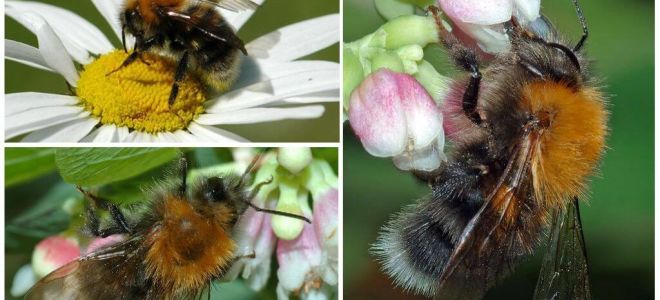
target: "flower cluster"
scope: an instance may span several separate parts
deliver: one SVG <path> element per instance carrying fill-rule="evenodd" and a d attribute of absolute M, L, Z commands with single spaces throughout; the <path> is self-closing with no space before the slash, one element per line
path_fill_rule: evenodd
<path fill-rule="evenodd" d="M 356 135 L 370 154 L 379 157 L 392 157 L 396 166 L 403 170 L 431 171 L 437 168 L 446 157 L 444 153 L 445 133 L 452 130 L 442 112 L 453 103 L 444 103 L 450 92 L 452 79 L 441 74 L 424 56 L 424 46 L 438 42 L 444 31 L 456 37 L 461 43 L 484 53 L 497 54 L 508 50 L 511 43 L 503 25 L 514 17 L 521 24 L 532 23 L 539 18 L 540 0 L 492 0 L 488 1 L 464 0 L 439 0 L 435 4 L 425 0 L 407 0 L 409 6 L 397 0 L 378 0 L 375 7 L 389 20 L 373 33 L 353 42 L 344 44 L 343 79 L 345 112 Z M 432 4 L 438 5 L 450 22 L 442 18 L 439 25 L 434 15 L 415 15 L 416 6 L 423 8 Z"/>
<path fill-rule="evenodd" d="M 231 280 L 242 277 L 251 289 L 260 290 L 264 288 L 271 274 L 271 261 L 275 256 L 279 266 L 277 272 L 278 282 L 277 291 L 278 299 L 287 299 L 292 295 L 305 299 L 328 299 L 338 291 L 338 179 L 329 162 L 313 157 L 310 148 L 283 148 L 265 155 L 254 179 L 254 185 L 269 181 L 271 182 L 261 187 L 253 203 L 257 206 L 305 216 L 312 221 L 311 225 L 301 220 L 259 212 L 250 208 L 241 216 L 234 228 L 233 237 L 238 246 L 237 254 L 254 254 L 254 258 L 238 260 L 225 275 L 224 280 Z M 123 240 L 123 235 L 112 235 L 106 238 L 89 239 L 79 235 L 77 229 L 73 228 L 65 232 L 44 239 L 35 247 L 31 264 L 22 267 L 15 276 L 11 292 L 16 297 L 24 294 L 37 280 L 78 257 Z M 231 170 L 238 173 L 246 167 L 254 156 L 253 150 L 237 149 L 233 151 L 234 162 L 191 171 L 190 179 L 205 173 Z M 70 211 L 72 216 L 79 215 L 77 211 Z"/>

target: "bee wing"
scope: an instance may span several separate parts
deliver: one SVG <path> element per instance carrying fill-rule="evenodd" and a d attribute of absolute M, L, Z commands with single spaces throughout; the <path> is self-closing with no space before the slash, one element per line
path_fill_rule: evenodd
<path fill-rule="evenodd" d="M 552 229 L 549 239 L 548 247 L 539 276 L 535 292 L 534 299 L 591 299 L 591 294 L 589 282 L 589 273 L 586 249 L 582 229 L 578 200 L 576 197 L 564 210 L 556 211 L 553 217 Z"/>
<path fill-rule="evenodd" d="M 165 14 L 171 19 L 189 26 L 201 32 L 208 37 L 239 49 L 247 56 L 247 51 L 243 42 L 235 33 L 228 23 L 223 22 L 217 26 L 204 26 L 203 24 L 202 17 L 193 15 L 189 15 L 172 9 L 162 8 Z"/>
<path fill-rule="evenodd" d="M 260 6 L 258 4 L 250 0 L 198 0 L 198 1 L 213 5 L 230 11 L 237 12 L 247 10 L 254 10 Z"/>
<path fill-rule="evenodd" d="M 537 132 L 529 130 L 523 133 L 521 140 L 514 149 L 511 158 L 493 190 L 488 196 L 479 210 L 466 226 L 446 264 L 441 276 L 437 297 L 441 299 L 472 299 L 481 298 L 488 287 L 494 283 L 502 274 L 507 272 L 514 264 L 516 255 L 502 255 L 506 253 L 519 253 L 515 245 L 519 244 L 518 236 L 514 234 L 508 234 L 507 226 L 512 226 L 511 220 L 515 220 L 515 214 L 520 211 L 530 190 L 529 169 L 533 155 L 538 146 L 539 136 Z M 465 292 L 469 294 L 466 298 Z"/>
<path fill-rule="evenodd" d="M 71 262 L 52 272 L 37 282 L 26 294 L 25 299 L 33 300 L 40 299 L 94 299 L 89 295 L 95 295 L 94 290 L 103 289 L 109 289 L 110 283 L 119 281 L 117 270 L 128 264 L 135 264 L 136 262 L 131 260 L 134 256 L 136 245 L 136 241 L 131 239 L 118 244 L 107 247 Z M 107 285 L 102 288 L 98 286 L 103 284 Z M 121 289 L 116 294 L 121 296 Z M 112 266 L 111 267 L 103 266 L 103 264 Z"/>

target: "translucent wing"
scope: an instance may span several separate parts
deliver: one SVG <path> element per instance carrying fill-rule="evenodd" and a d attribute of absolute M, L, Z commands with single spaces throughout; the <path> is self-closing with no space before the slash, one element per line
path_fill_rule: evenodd
<path fill-rule="evenodd" d="M 591 299 L 588 263 L 580 216 L 578 199 L 576 197 L 564 211 L 557 211 L 553 218 L 552 229 L 549 239 L 547 252 L 544 258 L 536 288 L 534 299 Z"/>
<path fill-rule="evenodd" d="M 137 273 L 134 269 L 138 266 L 139 259 L 136 255 L 139 245 L 138 238 L 132 239 L 107 247 L 69 263 L 50 273 L 35 284 L 26 294 L 25 299 L 101 299 L 105 296 L 111 295 L 118 297 L 124 296 L 130 297 L 135 295 L 126 288 L 126 282 L 133 282 Z"/>
<path fill-rule="evenodd" d="M 508 163 L 493 189 L 489 194 L 481 208 L 465 227 L 441 275 L 439 288 L 436 299 L 477 299 L 482 297 L 490 286 L 512 269 L 521 257 L 530 253 L 534 243 L 533 237 L 535 232 L 541 233 L 541 225 L 536 222 L 530 222 L 538 211 L 532 207 L 530 202 L 532 184 L 530 170 L 531 160 L 539 144 L 539 133 L 533 130 L 526 130 L 517 146 L 513 150 Z M 521 230 L 533 233 L 531 234 L 520 234 Z"/>
<path fill-rule="evenodd" d="M 198 0 L 198 1 L 214 5 L 219 7 L 225 9 L 235 12 L 247 10 L 254 10 L 258 8 L 258 4 L 250 0 Z"/>

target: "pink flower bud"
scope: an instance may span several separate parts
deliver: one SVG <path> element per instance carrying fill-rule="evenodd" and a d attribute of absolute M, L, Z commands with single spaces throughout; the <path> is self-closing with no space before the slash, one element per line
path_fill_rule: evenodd
<path fill-rule="evenodd" d="M 80 255 L 80 248 L 77 240 L 60 235 L 49 237 L 43 240 L 36 245 L 32 258 L 32 264 L 34 272 L 38 277 L 42 277 L 50 273 L 60 267 L 68 263 L 77 259 Z"/>
<path fill-rule="evenodd" d="M 472 39 L 475 40 L 482 50 L 488 53 L 500 53 L 508 50 L 510 42 L 503 25 L 510 20 L 514 16 L 518 22 L 523 25 L 535 20 L 540 16 L 540 0 L 438 0 L 438 4 L 444 12 L 454 23 L 459 29 Z M 468 46 L 472 41 L 464 41 Z M 464 37 L 460 34 L 456 34 L 459 38 Z"/>
<path fill-rule="evenodd" d="M 126 238 L 125 235 L 119 234 L 115 234 L 104 238 L 99 237 L 92 240 L 89 244 L 85 250 L 85 255 L 92 253 L 97 250 L 104 248 L 108 246 L 116 244 L 123 241 Z"/>
<path fill-rule="evenodd" d="M 424 166 L 423 170 L 432 170 L 438 167 L 444 156 L 427 151 L 428 147 L 440 147 L 441 153 L 445 143 L 438 145 L 438 138 L 443 135 L 442 118 L 441 111 L 423 86 L 410 75 L 396 72 L 386 69 L 381 69 L 369 75 L 351 95 L 349 113 L 350 124 L 366 150 L 372 155 L 379 157 L 400 157 L 404 159 L 418 156 L 420 150 L 436 157 L 424 157 L 430 160 L 431 164 Z"/>

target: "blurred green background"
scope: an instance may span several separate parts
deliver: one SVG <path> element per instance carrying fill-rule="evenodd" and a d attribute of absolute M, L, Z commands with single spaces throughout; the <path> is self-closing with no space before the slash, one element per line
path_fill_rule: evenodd
<path fill-rule="evenodd" d="M 591 271 L 591 281 L 594 299 L 652 299 L 654 291 L 654 99 L 654 1 L 599 0 L 595 1 L 580 1 L 589 26 L 590 36 L 586 46 L 587 55 L 594 60 L 593 73 L 602 80 L 605 92 L 609 95 L 611 112 L 609 146 L 598 175 L 593 179 L 589 203 L 581 207 L 585 235 Z M 349 127 L 344 126 L 344 299 L 382 299 L 413 298 L 392 287 L 389 279 L 380 272 L 368 252 L 369 245 L 375 241 L 379 227 L 404 205 L 428 193 L 429 189 L 415 181 L 409 174 L 397 171 L 389 160 L 370 157 L 361 147 Z M 486 299 L 532 299 L 543 251 L 538 251 L 536 255 L 521 265 L 514 274 L 488 293 Z M 370 0 L 344 0 L 344 42 L 350 42 L 372 32 L 384 22 L 374 9 Z M 569 40 L 576 41 L 580 36 L 580 27 L 570 0 L 542 2 L 542 11 Z M 442 56 L 433 51 L 427 48 L 427 55 Z M 436 64 L 441 72 L 450 65 Z"/>
<path fill-rule="evenodd" d="M 338 124 L 339 120 L 339 103 L 326 103 L 326 113 L 321 118 L 310 120 L 292 120 L 271 122 L 249 125 L 223 125 L 222 128 L 238 134 L 254 142 L 339 142 Z M 339 12 L 339 0 L 312 1 L 302 0 L 271 0 L 265 2 L 239 32 L 239 36 L 246 42 L 286 25 L 302 21 L 306 19 Z M 40 70 L 7 60 L 5 60 L 5 93 L 32 91 L 64 94 L 68 94 L 68 90 L 62 77 L 56 74 Z M 113 44 L 120 49 L 121 43 L 105 20 L 89 0 L 41 0 L 40 2 L 56 5 L 70 10 L 78 14 L 100 28 Z M 5 38 L 19 41 L 35 46 L 37 42 L 33 34 L 12 19 L 5 16 Z M 337 44 L 309 56 L 303 59 L 318 60 L 339 61 L 339 46 Z"/>
<path fill-rule="evenodd" d="M 4 299 L 16 299 L 9 294 L 15 274 L 20 267 L 30 263 L 34 247 L 41 239 L 66 231 L 72 234 L 78 234 L 83 221 L 82 214 L 69 215 L 63 208 L 77 207 L 81 211 L 82 196 L 73 185 L 64 181 L 61 174 L 67 174 L 68 182 L 93 181 L 107 183 L 93 184 L 93 193 L 112 201 L 125 209 L 145 201 L 145 191 L 157 181 L 169 178 L 175 169 L 178 156 L 183 152 L 190 163 L 191 170 L 233 162 L 231 149 L 226 148 L 41 148 L 6 148 L 5 153 L 5 286 Z M 277 299 L 275 292 L 277 284 L 277 262 L 273 256 L 270 279 L 267 286 L 259 292 L 254 292 L 240 279 L 225 283 L 220 283 L 214 290 L 212 299 Z M 327 161 L 338 175 L 338 148 L 312 148 L 313 157 Z M 95 161 L 94 165 L 79 162 Z M 76 199 L 76 205 L 70 204 L 72 199 Z M 92 185 L 82 184 L 88 190 Z M 233 168 L 222 172 L 237 171 Z"/>

